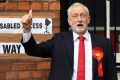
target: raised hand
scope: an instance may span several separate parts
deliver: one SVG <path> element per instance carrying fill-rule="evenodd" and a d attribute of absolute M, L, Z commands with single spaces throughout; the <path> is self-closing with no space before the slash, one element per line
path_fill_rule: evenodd
<path fill-rule="evenodd" d="M 24 15 L 23 17 L 22 15 L 21 22 L 22 23 L 24 30 L 24 32 L 30 32 L 31 30 L 32 18 L 32 10 L 29 10 L 29 13 Z"/>

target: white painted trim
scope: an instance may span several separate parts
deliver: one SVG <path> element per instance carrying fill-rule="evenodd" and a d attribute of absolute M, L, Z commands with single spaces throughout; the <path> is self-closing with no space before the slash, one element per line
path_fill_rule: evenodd
<path fill-rule="evenodd" d="M 106 0 L 106 37 L 109 38 L 110 38 L 110 1 Z"/>

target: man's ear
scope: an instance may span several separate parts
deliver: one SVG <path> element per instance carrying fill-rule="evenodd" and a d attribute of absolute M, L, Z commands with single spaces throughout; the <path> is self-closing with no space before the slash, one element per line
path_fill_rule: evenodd
<path fill-rule="evenodd" d="M 69 24 L 70 26 L 71 24 L 71 23 L 68 17 L 67 20 Z"/>
<path fill-rule="evenodd" d="M 88 18 L 88 25 L 90 22 L 90 15 Z"/>

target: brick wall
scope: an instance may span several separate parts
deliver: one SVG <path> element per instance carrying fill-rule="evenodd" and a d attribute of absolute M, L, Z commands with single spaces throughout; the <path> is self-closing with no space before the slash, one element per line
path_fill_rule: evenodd
<path fill-rule="evenodd" d="M 50 66 L 50 63 L 51 59 L 49 58 L 43 58 L 33 57 L 23 54 L 0 54 L 0 80 L 47 80 L 48 78 Z M 44 34 L 39 35 L 35 34 L 33 36 L 35 37 L 36 41 L 41 42 L 39 41 L 44 41 L 51 38 L 52 37 L 54 33 L 56 33 L 60 31 L 60 4 L 59 0 L 50 0 L 50 3 L 49 0 L 1 0 L 5 2 L 0 2 L 0 18 L 3 17 L 21 17 L 31 9 L 33 10 L 33 17 L 42 17 L 46 18 L 48 17 L 52 18 L 53 22 L 53 34 L 48 34 L 44 35 Z M 0 43 L 3 42 L 7 43 L 10 42 L 20 42 L 22 35 L 23 34 L 0 34 Z"/>
<path fill-rule="evenodd" d="M 10 57 L 5 59 L 1 57 L 0 62 L 0 80 L 48 80 L 49 71 L 50 67 L 50 61 L 51 59 L 36 58 L 25 55 L 21 55 L 22 58 L 19 57 L 21 56 L 15 55 L 10 55 L 8 56 Z"/>

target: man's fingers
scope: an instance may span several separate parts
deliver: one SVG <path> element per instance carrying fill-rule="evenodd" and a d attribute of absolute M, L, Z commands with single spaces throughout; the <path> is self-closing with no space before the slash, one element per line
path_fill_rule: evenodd
<path fill-rule="evenodd" d="M 32 23 L 32 10 L 29 10 L 29 13 L 24 15 L 21 19 L 22 24 L 24 29 L 30 29 L 30 27 Z"/>
<path fill-rule="evenodd" d="M 25 14 L 22 18 L 21 20 L 23 24 L 24 23 L 29 19 L 29 15 L 27 14 Z"/>
<path fill-rule="evenodd" d="M 29 16 L 32 17 L 32 10 L 29 10 Z"/>

